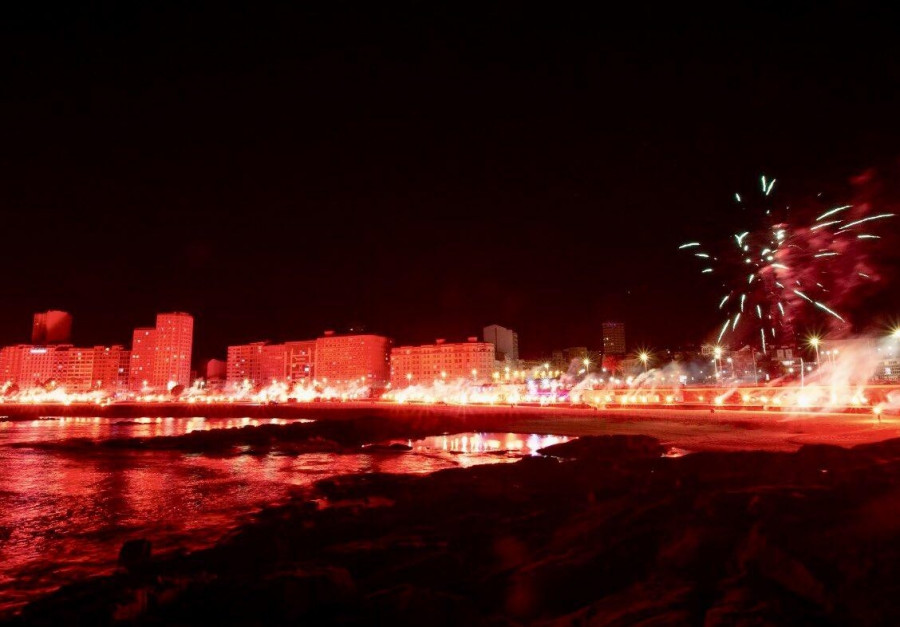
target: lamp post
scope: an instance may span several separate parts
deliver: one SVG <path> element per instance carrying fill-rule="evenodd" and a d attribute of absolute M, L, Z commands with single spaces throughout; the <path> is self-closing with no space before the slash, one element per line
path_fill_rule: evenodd
<path fill-rule="evenodd" d="M 639 354 L 639 358 L 642 362 L 643 363 L 643 367 L 645 374 L 647 371 L 647 366 L 649 358 L 649 354 L 645 351 Z"/>
<path fill-rule="evenodd" d="M 713 359 L 715 375 L 717 385 L 720 377 L 719 372 L 719 365 L 718 363 L 721 358 L 722 354 L 722 348 L 717 345 L 714 349 L 714 361 Z"/>
<path fill-rule="evenodd" d="M 820 357 L 819 352 L 820 338 L 814 336 L 809 339 L 809 344 L 815 349 L 816 359 L 816 368 L 818 369 L 819 365 L 819 361 Z"/>
<path fill-rule="evenodd" d="M 754 375 L 755 384 L 757 385 L 759 384 L 759 380 L 755 348 L 751 348 L 753 361 Z"/>

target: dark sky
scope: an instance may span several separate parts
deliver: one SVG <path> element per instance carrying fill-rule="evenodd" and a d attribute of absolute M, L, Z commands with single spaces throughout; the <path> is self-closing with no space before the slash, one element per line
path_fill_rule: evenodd
<path fill-rule="evenodd" d="M 222 3 L 161 8 L 122 2 L 109 9 L 24 5 L 0 21 L 0 208 L 2 212 L 0 344 L 27 341 L 32 311 L 56 307 L 73 312 L 76 344 L 128 343 L 132 327 L 152 324 L 155 312 L 177 309 L 196 315 L 196 357 L 223 356 L 226 344 L 262 339 L 299 339 L 358 323 L 403 343 L 462 338 L 495 321 L 517 329 L 524 355 L 572 345 L 598 346 L 601 319 L 624 319 L 632 342 L 658 347 L 702 339 L 716 324 L 717 288 L 701 281 L 695 264 L 675 248 L 696 233 L 726 236 L 737 221 L 730 201 L 735 190 L 752 189 L 762 172 L 779 179 L 779 190 L 798 199 L 829 188 L 839 197 L 849 177 L 869 168 L 891 173 L 900 151 L 900 57 L 894 15 L 853 12 L 854 3 L 811 3 L 799 10 L 775 2 L 694 14 L 684 6 L 583 13 L 548 5 L 530 14 L 515 2 L 463 10 L 424 2 L 366 8 L 336 1 L 228 8 Z M 874 300 L 872 317 L 896 311 L 897 299 L 883 294 Z"/>

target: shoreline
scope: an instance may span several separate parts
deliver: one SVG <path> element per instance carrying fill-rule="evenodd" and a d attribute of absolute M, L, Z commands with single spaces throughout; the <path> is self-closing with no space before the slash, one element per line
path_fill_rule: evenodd
<path fill-rule="evenodd" d="M 142 404 L 0 405 L 0 421 L 13 422 L 62 417 L 130 418 L 152 416 L 181 418 L 196 417 L 306 418 L 322 423 L 344 423 L 371 419 L 392 426 L 385 437 L 396 437 L 405 430 L 411 436 L 484 431 L 526 433 L 580 437 L 592 435 L 646 435 L 657 438 L 666 445 L 694 451 L 709 450 L 795 450 L 805 444 L 834 444 L 845 447 L 900 437 L 900 417 L 892 414 L 875 415 L 869 410 L 831 412 L 739 409 L 699 407 L 612 407 L 448 405 L 400 404 L 376 401 L 274 404 L 235 403 L 219 404 L 154 403 Z M 377 428 L 366 432 L 367 437 L 377 437 Z"/>
<path fill-rule="evenodd" d="M 376 612 L 390 623 L 403 624 L 408 603 L 432 609 L 449 605 L 463 612 L 453 624 L 479 624 L 478 616 L 504 617 L 514 622 L 536 620 L 611 600 L 595 599 L 584 583 L 614 563 L 632 578 L 639 596 L 655 584 L 654 571 L 669 572 L 669 552 L 683 549 L 658 543 L 684 532 L 669 526 L 671 520 L 700 525 L 692 542 L 711 543 L 696 510 L 709 499 L 732 499 L 726 494 L 743 493 L 737 513 L 718 512 L 733 539 L 728 549 L 737 555 L 760 540 L 748 535 L 746 524 L 760 498 L 777 514 L 782 493 L 800 494 L 808 504 L 825 495 L 836 500 L 804 514 L 810 526 L 819 524 L 823 515 L 853 499 L 856 508 L 891 508 L 900 497 L 900 481 L 886 480 L 884 473 L 900 478 L 900 419 L 859 413 L 787 413 L 673 408 L 576 408 L 395 405 L 383 403 L 312 403 L 283 406 L 213 406 L 217 411 L 246 416 L 250 411 L 314 421 L 195 432 L 176 436 L 116 438 L 97 442 L 81 439 L 20 445 L 76 453 L 86 450 L 167 450 L 216 455 L 358 451 L 366 443 L 460 432 L 506 432 L 569 435 L 579 439 L 511 464 L 439 471 L 425 476 L 368 474 L 342 475 L 319 481 L 306 497 L 266 508 L 211 548 L 180 555 L 163 555 L 64 587 L 25 606 L 11 624 L 106 624 L 117 621 L 203 623 L 228 619 L 209 599 L 223 596 L 239 604 L 228 610 L 252 625 L 258 612 L 272 612 L 272 623 L 300 617 L 323 622 L 366 624 Z M 503 602 L 482 598 L 478 607 L 468 605 L 470 568 Z M 105 406 L 110 418 L 163 413 L 161 405 Z M 585 524 L 616 540 L 603 551 L 579 537 Z M 773 554 L 768 538 L 760 549 L 764 560 L 785 560 L 782 544 Z M 590 555 L 591 571 L 570 558 L 574 550 Z M 48 406 L 32 406 L 26 420 L 53 413 Z M 578 593 L 577 604 L 555 582 L 558 578 Z M 210 406 L 176 404 L 194 416 Z M 635 553 L 646 561 L 637 574 L 629 564 Z M 655 530 L 649 536 L 632 534 L 635 523 Z M 89 407 L 66 406 L 67 414 L 84 414 Z M 647 541 L 659 554 L 652 560 L 643 553 Z M 405 455 L 401 449 L 373 451 L 376 455 Z M 421 577 L 439 580 L 424 592 Z M 825 609 L 820 593 L 803 589 Z M 266 599 L 270 606 L 262 609 L 250 594 Z M 449 545 L 463 552 L 463 567 Z M 713 568 L 705 558 L 692 568 Z M 647 521 L 639 518 L 648 512 L 660 512 Z M 847 530 L 839 525 L 829 532 L 840 535 Z"/>
<path fill-rule="evenodd" d="M 543 454 L 513 463 L 440 471 L 425 476 L 365 474 L 339 476 L 317 482 L 310 493 L 281 506 L 269 507 L 213 547 L 182 555 L 150 556 L 148 547 L 122 560 L 116 573 L 72 584 L 31 603 L 8 622 L 13 625 L 180 624 L 468 625 L 670 624 L 789 624 L 793 623 L 874 624 L 900 618 L 894 591 L 900 553 L 896 503 L 900 502 L 900 439 L 849 448 L 815 445 L 792 452 L 705 452 L 669 459 L 661 442 L 647 436 L 583 437 L 544 449 Z M 875 553 L 864 548 L 877 539 Z"/>

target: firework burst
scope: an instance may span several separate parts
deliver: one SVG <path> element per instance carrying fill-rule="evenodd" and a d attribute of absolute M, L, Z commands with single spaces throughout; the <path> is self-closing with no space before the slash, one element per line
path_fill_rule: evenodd
<path fill-rule="evenodd" d="M 740 194 L 735 194 L 735 203 L 758 213 L 759 227 L 735 233 L 725 242 L 708 246 L 699 241 L 686 242 L 678 248 L 696 257 L 701 265 L 701 273 L 720 282 L 724 291 L 717 305 L 724 319 L 716 332 L 718 343 L 753 342 L 766 352 L 768 346 L 791 340 L 797 325 L 809 317 L 812 310 L 825 316 L 832 330 L 849 330 L 848 315 L 840 308 L 856 288 L 877 278 L 868 260 L 868 247 L 880 238 L 876 229 L 895 214 L 889 213 L 872 213 L 868 204 L 834 206 L 796 221 L 788 208 L 773 203 L 776 180 L 761 176 L 757 202 L 750 207 Z"/>

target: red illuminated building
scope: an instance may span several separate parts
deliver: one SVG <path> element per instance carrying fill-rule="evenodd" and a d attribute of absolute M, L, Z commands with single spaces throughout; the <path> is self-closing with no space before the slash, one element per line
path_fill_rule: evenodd
<path fill-rule="evenodd" d="M 18 345 L 3 348 L 0 354 L 0 370 L 3 374 L 5 381 L 23 388 L 36 387 L 45 387 L 64 382 L 68 364 L 68 347 L 24 345 Z"/>
<path fill-rule="evenodd" d="M 177 385 L 188 386 L 191 381 L 191 364 L 193 333 L 193 317 L 185 312 L 158 313 L 155 328 L 139 328 L 134 330 L 130 363 L 129 388 L 135 392 L 147 388 L 157 391 L 166 390 Z"/>
<path fill-rule="evenodd" d="M 288 380 L 295 383 L 312 381 L 315 376 L 315 368 L 316 340 L 305 340 L 303 341 L 293 341 L 284 343 L 285 349 L 286 373 Z"/>
<path fill-rule="evenodd" d="M 327 331 L 324 336 L 314 340 L 292 341 L 281 344 L 270 344 L 264 341 L 228 347 L 226 372 L 227 384 L 231 386 L 247 384 L 254 388 L 268 385 L 275 381 L 294 383 L 318 381 L 322 383 L 341 384 L 359 383 L 379 387 L 385 385 L 389 379 L 389 360 L 388 353 L 390 342 L 388 338 L 375 335 L 347 335 L 337 336 Z"/>
<path fill-rule="evenodd" d="M 206 385 L 208 389 L 221 390 L 226 380 L 227 364 L 225 361 L 217 359 L 211 359 L 206 361 L 203 374 L 206 380 Z"/>
<path fill-rule="evenodd" d="M 396 388 L 420 384 L 429 385 L 437 381 L 454 381 L 460 379 L 479 382 L 490 381 L 495 367 L 495 345 L 491 342 L 478 342 L 476 337 L 470 337 L 466 343 L 447 343 L 442 339 L 438 339 L 434 344 L 396 347 L 391 350 L 391 387 Z"/>
<path fill-rule="evenodd" d="M 241 345 L 229 346 L 227 350 L 226 373 L 226 383 L 230 386 L 239 386 L 246 383 L 254 388 L 270 384 L 274 381 L 286 381 L 286 350 L 283 344 L 271 345 L 264 341 Z"/>
<path fill-rule="evenodd" d="M 66 344 L 71 341 L 72 315 L 66 312 L 57 310 L 50 310 L 45 312 L 35 313 L 33 318 L 32 337 L 32 345 Z"/>
<path fill-rule="evenodd" d="M 129 352 L 121 346 L 81 348 L 65 345 L 53 346 L 17 345 L 0 349 L 0 376 L 3 382 L 13 383 L 22 388 L 61 388 L 68 392 L 76 393 L 97 390 L 114 393 L 124 390 L 127 381 Z"/>
<path fill-rule="evenodd" d="M 309 379 L 313 368 L 311 357 L 314 353 L 315 341 L 288 342 L 283 344 L 271 344 L 264 341 L 241 345 L 228 346 L 226 369 L 226 383 L 231 386 L 247 384 L 254 388 L 268 385 L 274 382 L 297 382 Z"/>
<path fill-rule="evenodd" d="M 156 328 L 136 328 L 133 334 L 129 373 L 129 388 L 133 391 L 138 391 L 150 386 L 153 370 L 156 342 Z"/>
<path fill-rule="evenodd" d="M 66 364 L 64 369 L 61 373 L 61 384 L 67 392 L 86 392 L 92 390 L 94 378 L 95 354 L 93 348 L 73 348 L 66 351 Z"/>
<path fill-rule="evenodd" d="M 345 385 L 359 383 L 377 388 L 386 386 L 390 379 L 390 359 L 389 355 L 391 340 L 386 337 L 368 334 L 354 335 L 335 335 L 327 330 L 325 336 L 317 338 L 315 352 L 315 378 L 322 383 Z"/>
<path fill-rule="evenodd" d="M 187 313 L 176 312 L 158 314 L 156 320 L 156 343 L 153 370 L 150 386 L 156 389 L 166 389 L 175 385 L 189 386 L 191 377 L 191 363 L 193 332 L 193 317 Z"/>
<path fill-rule="evenodd" d="M 17 383 L 21 371 L 22 353 L 21 346 L 7 346 L 0 349 L 0 385 L 11 385 Z"/>
<path fill-rule="evenodd" d="M 108 346 L 94 346 L 92 388 L 112 392 L 122 392 L 127 390 L 129 379 L 130 357 L 130 351 L 119 345 Z"/>

